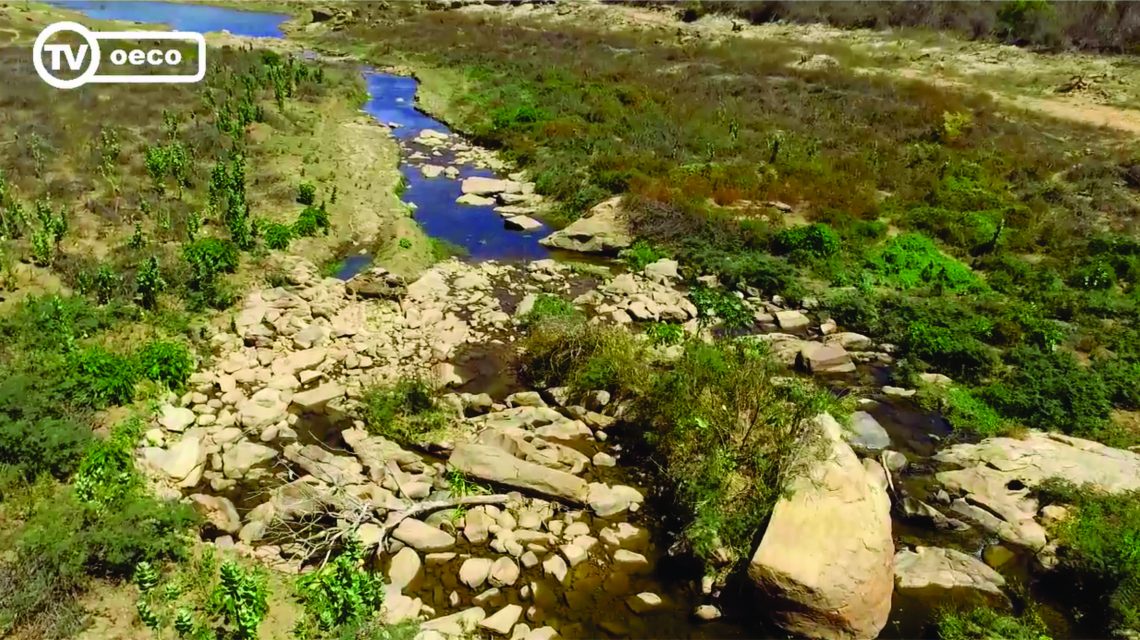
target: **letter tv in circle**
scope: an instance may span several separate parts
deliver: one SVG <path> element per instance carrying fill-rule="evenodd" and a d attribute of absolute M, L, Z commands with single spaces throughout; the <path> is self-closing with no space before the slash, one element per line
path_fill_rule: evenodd
<path fill-rule="evenodd" d="M 206 67 L 206 46 L 204 36 L 196 32 L 146 31 L 93 31 L 76 22 L 58 22 L 47 27 L 38 35 L 33 48 L 33 65 L 41 79 L 51 86 L 61 89 L 74 89 L 89 83 L 115 83 L 138 84 L 171 83 L 178 84 L 199 82 L 204 78 Z M 197 71 L 192 74 L 181 73 L 175 74 L 162 73 L 163 69 L 177 68 L 183 61 L 183 52 L 177 48 L 143 48 L 138 45 L 141 40 L 192 43 L 197 47 Z M 103 49 L 102 42 L 110 51 L 108 58 L 110 64 L 117 67 L 130 66 L 154 71 L 146 74 L 99 74 Z M 83 44 L 47 44 L 51 37 L 64 32 L 76 33 L 83 40 Z M 54 74 L 66 70 L 70 74 L 79 73 L 75 78 L 63 79 Z"/>

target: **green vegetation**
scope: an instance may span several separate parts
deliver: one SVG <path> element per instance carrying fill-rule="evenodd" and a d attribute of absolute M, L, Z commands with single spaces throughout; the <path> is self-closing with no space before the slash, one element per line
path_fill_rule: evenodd
<path fill-rule="evenodd" d="M 193 358 L 188 348 L 182 342 L 160 341 L 152 341 L 144 346 L 137 356 L 137 364 L 140 374 L 145 378 L 163 385 L 175 391 L 181 391 L 193 370 Z"/>
<path fill-rule="evenodd" d="M 1085 615 L 1093 615 L 1103 628 L 1140 629 L 1140 495 L 1133 493 L 1110 495 L 1091 487 L 1079 487 L 1063 481 L 1053 481 L 1038 489 L 1043 502 L 1067 504 L 1071 511 L 1068 517 L 1053 526 L 1052 532 L 1059 547 L 1058 555 L 1062 569 L 1072 576 L 1079 588 L 1097 599 L 1097 606 L 1089 608 Z"/>
<path fill-rule="evenodd" d="M 793 52 L 740 38 L 727 47 L 697 39 L 661 42 L 657 34 L 560 25 L 557 38 L 517 15 L 508 20 L 457 13 L 406 13 L 356 21 L 346 29 L 347 37 L 386 43 L 373 56 L 424 71 L 423 94 L 453 126 L 494 147 L 535 176 L 537 190 L 558 202 L 563 216 L 572 218 L 603 199 L 621 193 L 638 242 L 623 255 L 634 269 L 661 255 L 672 255 L 700 274 L 716 275 L 725 288 L 693 291 L 704 321 L 719 318 L 730 330 L 753 324 L 731 296 L 736 290 L 780 295 L 794 302 L 813 294 L 846 329 L 867 333 L 899 346 L 898 355 L 912 371 L 933 370 L 951 375 L 968 391 L 977 416 L 995 410 L 1000 420 L 1131 443 L 1137 437 L 1112 426 L 1112 410 L 1134 409 L 1138 352 L 1119 337 L 1134 330 L 1140 303 L 1140 244 L 1128 223 L 1139 210 L 1134 188 L 1122 177 L 1136 158 L 1135 144 L 1106 142 L 1102 132 L 1052 121 L 1005 118 L 991 100 L 957 91 L 845 70 L 802 68 Z M 995 35 L 1019 42 L 1043 14 L 1038 2 L 985 7 Z M 1034 352 L 1058 350 L 1090 357 L 1092 365 L 1049 364 L 1059 395 L 1010 388 L 1033 377 Z M 780 6 L 775 13 L 842 21 L 831 4 L 815 13 Z M 791 202 L 794 215 L 776 212 L 763 202 Z M 934 11 L 944 17 L 982 9 L 972 6 Z M 1077 412 L 1077 421 L 1058 420 L 1058 406 Z M 880 14 L 860 4 L 846 16 Z"/>
<path fill-rule="evenodd" d="M 536 296 L 532 308 L 520 318 L 524 326 L 533 326 L 549 320 L 571 320 L 584 317 L 581 311 L 568 301 L 556 295 L 543 293 Z"/>
<path fill-rule="evenodd" d="M 307 182 L 303 182 L 298 185 L 296 201 L 303 205 L 312 205 L 315 201 L 316 188 L 314 184 Z"/>
<path fill-rule="evenodd" d="M 648 265 L 662 258 L 669 257 L 665 253 L 659 250 L 644 240 L 636 240 L 630 248 L 621 251 L 620 256 L 630 268 L 635 271 L 641 271 Z"/>
<path fill-rule="evenodd" d="M 940 613 L 937 622 L 937 632 L 939 640 L 1050 640 L 1048 630 L 1040 618 L 1030 611 L 1020 616 L 1015 616 L 984 607 L 978 607 L 964 611 L 946 610 Z"/>
<path fill-rule="evenodd" d="M 371 624 L 383 600 L 382 582 L 375 576 L 361 568 L 363 553 L 359 542 L 350 536 L 340 553 L 329 564 L 298 579 L 297 592 L 306 612 L 305 618 L 299 621 L 293 633 L 299 638 L 313 638 L 318 630 L 322 632 L 332 632 L 337 637 L 357 637 L 357 631 Z"/>
<path fill-rule="evenodd" d="M 649 338 L 652 344 L 662 346 L 668 346 L 681 343 L 685 338 L 685 331 L 680 325 L 660 322 L 650 324 L 646 329 L 646 334 Z"/>
<path fill-rule="evenodd" d="M 823 411 L 842 411 L 829 393 L 797 380 L 777 381 L 781 368 L 768 359 L 762 347 L 746 342 L 687 342 L 681 359 L 668 365 L 653 365 L 644 342 L 624 329 L 597 325 L 567 317 L 550 317 L 533 326 L 525 341 L 520 376 L 536 386 L 566 385 L 578 393 L 601 389 L 609 391 L 617 398 L 633 399 L 634 423 L 642 426 L 638 437 L 649 450 L 685 519 L 684 540 L 692 551 L 711 567 L 731 568 L 749 553 L 756 530 L 761 531 L 779 494 L 781 482 L 799 452 L 809 444 L 807 420 Z"/>
<path fill-rule="evenodd" d="M 362 398 L 365 425 L 370 432 L 387 437 L 400 444 L 417 444 L 423 441 L 427 435 L 446 427 L 450 420 L 448 413 L 438 402 L 432 389 L 426 382 L 416 379 L 404 379 L 392 385 L 374 387 L 366 390 Z"/>

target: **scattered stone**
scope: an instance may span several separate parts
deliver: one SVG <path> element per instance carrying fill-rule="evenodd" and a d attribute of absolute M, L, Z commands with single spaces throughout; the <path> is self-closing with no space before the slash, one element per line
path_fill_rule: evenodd
<path fill-rule="evenodd" d="M 650 592 L 642 592 L 628 598 L 627 597 L 626 604 L 634 613 L 641 614 L 652 612 L 665 608 L 666 604 L 664 600 L 657 594 Z"/>
<path fill-rule="evenodd" d="M 477 589 L 482 586 L 489 576 L 493 563 L 490 559 L 482 558 L 471 558 L 464 561 L 459 570 L 459 578 L 461 583 L 473 589 Z"/>
<path fill-rule="evenodd" d="M 438 165 L 428 164 L 420 165 L 421 174 L 426 178 L 431 179 L 439 176 L 444 172 L 444 167 Z"/>
<path fill-rule="evenodd" d="M 473 176 L 462 180 L 461 187 L 462 193 L 466 194 L 485 195 L 491 195 L 504 192 L 516 193 L 521 191 L 521 186 L 518 182 L 477 176 Z"/>
<path fill-rule="evenodd" d="M 592 457 L 592 462 L 595 466 L 604 467 L 612 467 L 616 466 L 616 459 L 612 456 L 604 452 L 599 451 Z"/>
<path fill-rule="evenodd" d="M 847 350 L 858 351 L 870 350 L 873 346 L 873 341 L 865 335 L 852 332 L 841 332 L 824 337 L 824 344 L 837 346 Z"/>
<path fill-rule="evenodd" d="M 495 200 L 492 198 L 485 197 L 472 194 L 464 194 L 457 198 L 456 203 L 459 204 L 471 206 L 491 206 L 495 204 Z"/>
<path fill-rule="evenodd" d="M 520 573 L 520 569 L 513 559 L 504 556 L 497 559 L 492 565 L 490 569 L 489 582 L 496 587 L 507 587 L 511 586 L 518 580 Z"/>
<path fill-rule="evenodd" d="M 692 615 L 698 620 L 704 622 L 708 622 L 716 620 L 722 617 L 722 613 L 715 605 L 705 604 L 696 607 Z"/>
<path fill-rule="evenodd" d="M 624 549 L 617 549 L 613 555 L 614 566 L 623 572 L 629 574 L 635 574 L 648 573 L 650 566 L 648 559 L 642 554 Z"/>
<path fill-rule="evenodd" d="M 842 374 L 854 372 L 856 368 L 847 351 L 839 345 L 825 345 L 813 342 L 804 344 L 797 359 L 798 366 L 815 375 Z"/>
<path fill-rule="evenodd" d="M 345 389 L 340 384 L 333 382 L 329 382 L 311 390 L 299 392 L 293 396 L 292 403 L 305 411 L 318 411 L 324 408 L 326 404 L 335 399 L 343 397 L 345 393 Z"/>
<path fill-rule="evenodd" d="M 150 467 L 164 474 L 181 486 L 193 486 L 197 484 L 204 470 L 204 455 L 199 438 L 187 436 L 167 449 L 149 447 L 142 450 L 144 459 Z"/>
<path fill-rule="evenodd" d="M 518 215 L 504 219 L 504 226 L 508 229 L 512 229 L 526 231 L 532 231 L 543 228 L 543 224 L 537 220 L 525 215 Z"/>
<path fill-rule="evenodd" d="M 188 497 L 195 509 L 211 524 L 220 531 L 231 534 L 237 534 L 242 527 L 240 516 L 232 502 L 228 498 L 201 494 L 194 494 Z"/>
<path fill-rule="evenodd" d="M 644 499 L 641 493 L 634 488 L 622 485 L 609 486 L 601 483 L 589 483 L 588 504 L 595 514 L 602 518 L 606 518 L 618 515 L 630 510 L 637 510 Z"/>
<path fill-rule="evenodd" d="M 678 271 L 679 266 L 678 261 L 666 258 L 663 258 L 647 265 L 644 270 L 646 277 L 651 280 L 663 284 L 668 284 L 680 278 Z"/>
<path fill-rule="evenodd" d="M 843 431 L 848 443 L 857 450 L 868 452 L 874 452 L 887 448 L 891 443 L 889 435 L 879 422 L 870 414 L 864 411 L 857 411 L 852 413 L 849 428 L 850 429 Z"/>
<path fill-rule="evenodd" d="M 507 635 L 511 630 L 522 615 L 523 610 L 521 606 L 513 604 L 509 604 L 490 616 L 477 623 L 479 627 L 501 635 Z"/>
<path fill-rule="evenodd" d="M 566 577 L 569 569 L 565 561 L 558 555 L 550 555 L 542 564 L 545 575 L 552 576 L 560 583 L 564 583 Z"/>
<path fill-rule="evenodd" d="M 784 310 L 775 313 L 777 323 L 782 330 L 787 331 L 796 331 L 806 329 L 810 323 L 809 319 L 800 311 L 792 310 Z"/>
<path fill-rule="evenodd" d="M 161 414 L 158 420 L 159 424 L 168 431 L 181 433 L 187 428 L 196 422 L 196 415 L 192 410 L 185 408 L 177 407 L 170 405 L 164 405 L 161 410 Z"/>
<path fill-rule="evenodd" d="M 398 525 L 392 535 L 396 539 L 422 552 L 438 552 L 447 551 L 455 546 L 455 538 L 448 533 L 412 518 L 406 518 Z"/>
<path fill-rule="evenodd" d="M 373 268 L 355 276 L 346 282 L 346 292 L 365 298 L 376 298 L 394 300 L 398 300 L 406 294 L 407 288 L 405 281 L 401 277 L 382 268 Z"/>
<path fill-rule="evenodd" d="M 389 583 L 393 589 L 402 590 L 409 585 L 414 583 L 420 575 L 422 564 L 419 555 L 410 547 L 403 547 L 392 559 L 388 572 Z"/>
<path fill-rule="evenodd" d="M 632 238 L 626 217 L 620 206 L 621 196 L 616 196 L 593 207 L 589 212 L 566 227 L 551 234 L 539 242 L 546 246 L 579 252 L 612 254 L 632 245 Z"/>
<path fill-rule="evenodd" d="M 521 460 L 496 447 L 473 444 L 460 444 L 455 447 L 449 459 L 449 464 L 463 473 L 480 480 L 503 484 L 527 491 L 532 491 L 578 504 L 584 503 L 591 489 L 584 480 L 572 474 Z"/>
<path fill-rule="evenodd" d="M 547 405 L 538 392 L 532 391 L 516 392 L 508 396 L 505 400 L 509 407 L 540 407 L 545 408 Z"/>

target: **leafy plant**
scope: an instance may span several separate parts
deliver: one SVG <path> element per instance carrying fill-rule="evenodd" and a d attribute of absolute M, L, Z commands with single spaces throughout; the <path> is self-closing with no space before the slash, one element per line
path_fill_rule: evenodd
<path fill-rule="evenodd" d="M 183 388 L 193 369 L 193 358 L 187 346 L 180 342 L 154 340 L 146 344 L 137 355 L 139 373 L 145 378 L 162 384 L 173 390 L 177 391 Z"/>
<path fill-rule="evenodd" d="M 322 631 L 332 631 L 343 626 L 357 624 L 372 617 L 382 603 L 383 593 L 380 580 L 361 568 L 363 551 L 358 540 L 350 536 L 343 548 L 333 561 L 321 568 L 300 577 L 297 582 L 297 592 L 305 608 L 307 617 Z"/>
<path fill-rule="evenodd" d="M 831 256 L 839 251 L 841 242 L 838 234 L 828 224 L 816 223 L 811 225 L 795 227 L 781 231 L 775 237 L 773 241 L 774 248 L 778 253 L 787 254 L 793 262 L 806 262 Z"/>
<path fill-rule="evenodd" d="M 261 231 L 267 247 L 272 250 L 284 250 L 288 248 L 293 236 L 293 230 L 290 226 L 274 222 L 265 223 L 261 228 Z"/>
<path fill-rule="evenodd" d="M 135 279 L 136 299 L 143 308 L 152 310 L 156 308 L 158 303 L 158 296 L 167 286 L 165 281 L 162 277 L 157 257 L 151 255 L 137 270 Z"/>
<path fill-rule="evenodd" d="M 266 577 L 260 570 L 244 568 L 236 562 L 228 561 L 222 564 L 220 570 L 220 581 L 210 597 L 207 608 L 214 615 L 220 617 L 221 622 L 218 637 L 228 640 L 255 640 L 258 636 L 258 628 L 268 610 L 267 598 L 269 594 Z"/>
<path fill-rule="evenodd" d="M 571 320 L 583 317 L 582 313 L 571 303 L 556 295 L 541 293 L 535 299 L 533 305 L 529 311 L 520 318 L 524 326 L 532 326 L 550 320 Z"/>
<path fill-rule="evenodd" d="M 685 337 L 685 331 L 681 325 L 657 322 L 650 325 L 646 330 L 646 335 L 650 338 L 650 342 L 655 345 L 669 346 L 681 343 Z"/>
<path fill-rule="evenodd" d="M 135 468 L 133 456 L 141 430 L 141 420 L 131 419 L 115 426 L 108 438 L 95 441 L 88 449 L 79 466 L 74 478 L 75 495 L 94 509 L 104 509 L 121 503 L 126 496 L 141 486 L 141 478 Z M 141 571 L 136 569 L 135 580 L 139 581 L 140 575 L 149 576 L 145 571 L 154 569 L 148 564 L 140 563 Z M 140 589 L 149 590 L 140 583 Z M 153 582 L 157 584 L 157 573 Z"/>
<path fill-rule="evenodd" d="M 1051 640 L 1048 630 L 1040 618 L 1031 611 L 1019 617 L 985 607 L 979 607 L 963 611 L 947 609 L 940 612 L 936 623 L 938 639 L 943 640 Z"/>
<path fill-rule="evenodd" d="M 392 439 L 402 444 L 417 443 L 430 433 L 444 427 L 448 422 L 447 413 L 438 404 L 434 394 L 428 384 L 418 379 L 403 379 L 391 386 L 377 386 L 366 390 L 362 398 L 364 421 L 368 430 Z"/>
<path fill-rule="evenodd" d="M 709 324 L 718 318 L 727 329 L 739 329 L 753 325 L 753 317 L 742 299 L 734 293 L 724 289 L 696 286 L 690 290 L 689 297 L 698 311 L 698 320 L 704 324 Z"/>
<path fill-rule="evenodd" d="M 306 205 L 310 205 L 314 204 L 315 200 L 316 189 L 315 185 L 309 182 L 303 182 L 298 185 L 296 201 L 301 204 Z"/>
<path fill-rule="evenodd" d="M 106 350 L 98 346 L 89 346 L 71 354 L 69 364 L 72 374 L 65 384 L 65 388 L 72 399 L 79 404 L 99 408 L 111 405 L 121 405 L 129 403 L 134 398 L 134 389 L 138 374 L 133 362 L 129 359 Z"/>
<path fill-rule="evenodd" d="M 408 238 L 401 238 L 398 243 L 399 248 L 405 250 L 411 249 L 413 245 L 412 246 L 412 241 Z"/>
<path fill-rule="evenodd" d="M 293 230 L 296 235 L 302 237 L 314 236 L 319 230 L 327 235 L 331 224 L 324 202 L 319 207 L 312 205 L 307 206 L 301 213 L 293 226 Z"/>
<path fill-rule="evenodd" d="M 646 241 L 639 239 L 634 242 L 629 248 L 621 251 L 619 256 L 625 261 L 629 268 L 635 271 L 641 271 L 648 265 L 662 258 L 668 257 L 666 254 Z"/>

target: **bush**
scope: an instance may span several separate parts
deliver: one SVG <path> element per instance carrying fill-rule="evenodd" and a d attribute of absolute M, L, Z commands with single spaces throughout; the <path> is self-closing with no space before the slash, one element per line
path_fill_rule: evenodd
<path fill-rule="evenodd" d="M 108 438 L 94 441 L 88 449 L 79 465 L 74 481 L 75 494 L 79 500 L 96 509 L 119 504 L 130 494 L 142 486 L 141 477 L 135 467 L 134 451 L 142 431 L 142 420 L 132 419 L 115 426 Z"/>
<path fill-rule="evenodd" d="M 783 230 L 776 235 L 773 241 L 773 247 L 776 252 L 788 255 L 793 262 L 808 262 L 828 257 L 838 252 L 841 244 L 839 236 L 828 224 L 816 223 Z"/>
<path fill-rule="evenodd" d="M 945 610 L 938 614 L 937 633 L 940 640 L 1050 640 L 1048 630 L 1040 618 L 1031 612 L 1018 617 L 1003 613 L 987 607 L 980 607 L 963 611 Z"/>
<path fill-rule="evenodd" d="M 920 234 L 910 233 L 891 238 L 881 249 L 870 252 L 868 256 L 868 268 L 877 275 L 882 284 L 900 289 L 928 288 L 940 292 L 953 294 L 985 291 L 985 284 L 963 264 L 942 254 L 930 239 Z"/>
<path fill-rule="evenodd" d="M 125 405 L 134 399 L 134 388 L 138 378 L 138 372 L 133 361 L 123 356 L 112 353 L 99 346 L 91 346 L 79 350 L 69 356 L 70 377 L 64 381 L 64 386 L 70 398 L 79 405 L 100 408 L 112 405 Z"/>
<path fill-rule="evenodd" d="M 146 309 L 154 310 L 158 306 L 158 295 L 166 288 L 167 284 L 161 274 L 157 257 L 152 256 L 137 269 L 135 282 L 136 288 L 136 298 L 139 305 Z"/>
<path fill-rule="evenodd" d="M 380 580 L 361 568 L 363 554 L 359 541 L 350 536 L 344 547 L 332 562 L 317 570 L 300 577 L 297 582 L 297 592 L 305 608 L 306 620 L 299 624 L 313 626 L 321 631 L 330 632 L 342 627 L 354 627 L 372 618 L 380 607 L 383 599 L 383 592 Z"/>
<path fill-rule="evenodd" d="M 160 383 L 175 391 L 181 391 L 193 370 L 193 357 L 185 344 L 178 342 L 155 340 L 145 345 L 136 357 L 139 373 L 145 378 Z"/>
<path fill-rule="evenodd" d="M 36 381 L 26 375 L 0 375 L 0 457 L 9 470 L 28 481 L 46 473 L 60 480 L 69 477 L 83 458 L 92 438 L 90 428 L 67 416 L 60 416 L 54 398 L 43 396 L 35 387 Z"/>
<path fill-rule="evenodd" d="M 981 398 L 1006 416 L 1017 420 L 1026 426 L 1086 437 L 1095 435 L 1105 427 L 1112 407 L 1107 387 L 1094 371 L 1079 364 L 1073 356 L 1063 351 L 1046 351 L 1030 347 L 1018 347 L 1010 352 L 1007 359 L 1012 368 L 997 381 L 980 389 Z"/>
<path fill-rule="evenodd" d="M 185 557 L 186 548 L 185 531 L 197 521 L 189 507 L 175 503 L 164 503 L 136 494 L 127 494 L 111 508 L 94 509 L 79 501 L 70 489 L 60 488 L 49 499 L 41 500 L 16 537 L 11 555 L 0 562 L 0 634 L 23 628 L 52 628 L 59 623 L 59 611 L 78 611 L 77 597 L 87 586 L 89 576 L 123 579 L 129 577 L 138 563 L 145 561 L 153 563 Z"/>
<path fill-rule="evenodd" d="M 955 385 L 947 389 L 929 387 L 922 389 L 918 397 L 923 406 L 931 410 L 938 410 L 956 432 L 973 434 L 981 438 L 1006 435 L 1012 432 L 1014 426 L 983 401 L 966 388 Z"/>
<path fill-rule="evenodd" d="M 209 613 L 221 622 L 215 636 L 221 640 L 255 640 L 258 636 L 258 628 L 268 612 L 268 602 L 269 590 L 267 584 L 267 577 L 261 569 L 245 569 L 235 561 L 227 561 L 221 565 L 219 582 L 210 597 L 207 607 Z"/>
<path fill-rule="evenodd" d="M 183 246 L 183 255 L 191 270 L 190 285 L 198 290 L 204 290 L 215 282 L 219 273 L 233 273 L 237 269 L 239 262 L 239 249 L 232 241 L 206 237 L 197 239 Z"/>
<path fill-rule="evenodd" d="M 711 344 L 695 341 L 688 343 L 684 354 L 671 368 L 652 378 L 645 392 L 637 398 L 635 416 L 646 425 L 641 435 L 653 451 L 686 516 L 685 539 L 698 556 L 717 567 L 716 556 L 726 548 L 734 560 L 746 559 L 757 531 L 761 531 L 780 493 L 781 484 L 810 431 L 808 419 L 834 406 L 830 394 L 797 380 L 777 382 L 782 370 L 757 345 L 743 342 Z"/>
<path fill-rule="evenodd" d="M 997 360 L 994 350 L 958 327 L 941 326 L 930 321 L 916 321 L 909 325 L 902 336 L 901 345 L 906 352 L 919 358 L 953 377 L 968 379 L 980 379 L 995 369 Z"/>
<path fill-rule="evenodd" d="M 519 366 L 519 377 L 536 387 L 568 386 L 578 393 L 605 389 L 619 397 L 635 395 L 645 385 L 647 370 L 644 346 L 627 331 L 620 328 L 586 323 L 579 319 L 554 318 L 535 325 L 522 343 L 525 353 Z"/>
<path fill-rule="evenodd" d="M 418 444 L 431 433 L 447 426 L 449 420 L 446 410 L 438 404 L 433 391 L 427 383 L 416 379 L 404 379 L 391 386 L 379 386 L 366 390 L 362 398 L 364 423 L 370 432 L 382 435 L 402 444 Z"/>
<path fill-rule="evenodd" d="M 685 340 L 685 330 L 681 325 L 658 322 L 650 325 L 646 330 L 646 334 L 649 338 L 652 344 L 660 346 L 667 346 L 679 344 Z"/>
<path fill-rule="evenodd" d="M 285 250 L 288 248 L 293 236 L 293 229 L 289 226 L 274 222 L 268 222 L 262 228 L 262 232 L 267 248 L 274 250 Z"/>
<path fill-rule="evenodd" d="M 1104 628 L 1140 629 L 1140 493 L 1106 494 L 1092 487 L 1079 487 L 1063 481 L 1052 481 L 1038 489 L 1044 502 L 1058 502 L 1073 506 L 1069 517 L 1054 526 L 1052 532 L 1059 547 L 1058 556 L 1064 569 L 1075 579 L 1080 590 L 1090 592 L 1099 602 L 1099 607 L 1089 607 L 1089 611 Z"/>
<path fill-rule="evenodd" d="M 690 289 L 689 296 L 698 312 L 698 320 L 705 325 L 716 319 L 720 320 L 727 329 L 732 330 L 750 327 L 754 322 L 753 314 L 749 311 L 742 299 L 733 292 L 724 289 L 697 286 Z"/>
<path fill-rule="evenodd" d="M 324 202 L 319 207 L 312 205 L 307 206 L 301 213 L 293 226 L 293 231 L 296 236 L 301 237 L 306 237 L 315 236 L 318 231 L 321 231 L 327 235 L 331 224 Z"/>
<path fill-rule="evenodd" d="M 521 317 L 523 325 L 529 327 L 551 320 L 571 320 L 584 317 L 582 313 L 571 303 L 556 295 L 542 293 L 537 296 L 531 309 Z"/>
<path fill-rule="evenodd" d="M 637 271 L 641 271 L 648 265 L 668 256 L 664 253 L 646 241 L 639 239 L 634 242 L 629 248 L 621 251 L 619 255 L 625 262 L 631 270 Z"/>
<path fill-rule="evenodd" d="M 315 201 L 316 187 L 314 184 L 307 182 L 303 182 L 298 185 L 296 201 L 303 205 L 312 205 Z"/>

